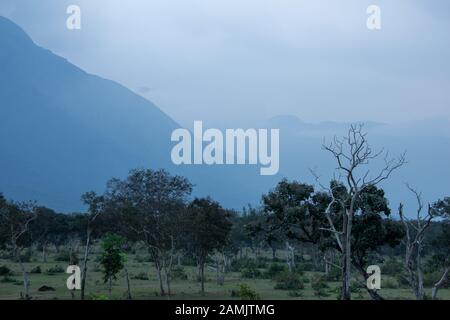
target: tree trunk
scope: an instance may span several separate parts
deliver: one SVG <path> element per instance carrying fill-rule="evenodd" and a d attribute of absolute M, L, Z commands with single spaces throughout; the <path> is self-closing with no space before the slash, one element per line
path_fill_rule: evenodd
<path fill-rule="evenodd" d="M 277 251 L 276 247 L 272 246 L 271 248 L 272 252 L 272 261 L 275 261 L 276 259 L 276 251 Z"/>
<path fill-rule="evenodd" d="M 160 292 L 161 296 L 165 296 L 166 295 L 163 282 L 162 273 L 160 262 L 158 257 L 155 257 L 154 262 L 155 260 L 155 267 L 157 272 L 157 276 L 159 281 L 160 288 Z"/>
<path fill-rule="evenodd" d="M 201 262 L 201 269 L 200 267 L 201 271 L 201 293 L 203 294 L 205 293 L 204 280 L 204 264 L 205 264 L 203 260 Z"/>
<path fill-rule="evenodd" d="M 90 240 L 91 232 L 88 228 L 87 235 L 85 249 L 84 257 L 82 274 L 81 285 L 81 291 L 80 296 L 81 294 L 81 300 L 84 300 L 85 298 L 85 289 L 86 281 L 88 266 L 88 260 L 90 245 Z"/>
<path fill-rule="evenodd" d="M 112 277 L 109 277 L 109 282 L 108 295 L 110 301 L 112 298 Z"/>
<path fill-rule="evenodd" d="M 20 250 L 16 249 L 15 249 L 18 262 L 22 273 L 23 279 L 24 294 L 23 298 L 27 300 L 30 299 L 29 292 L 29 284 L 28 273 L 27 273 L 24 265 L 20 256 Z"/>
<path fill-rule="evenodd" d="M 437 295 L 438 291 L 444 284 L 445 283 L 450 272 L 450 267 L 447 267 L 444 272 L 442 276 L 438 282 L 433 286 L 432 291 L 432 299 L 435 300 L 437 299 Z"/>
<path fill-rule="evenodd" d="M 417 264 L 416 268 L 417 272 L 417 283 L 416 296 L 417 300 L 424 300 L 424 293 L 423 278 L 423 274 L 421 258 L 422 245 L 420 242 L 417 247 L 417 258 L 416 256 Z"/>
<path fill-rule="evenodd" d="M 128 300 L 132 300 L 132 298 L 130 284 L 129 276 L 127 268 L 124 268 L 125 273 L 125 277 L 127 289 L 127 298 Z"/>
<path fill-rule="evenodd" d="M 343 255 L 343 271 L 342 269 L 343 282 L 341 296 L 341 300 L 350 300 L 351 298 L 350 286 L 351 276 L 351 239 L 352 219 L 352 215 L 349 211 L 345 212 L 343 221 L 344 225 L 343 236 L 344 234 Z"/>
<path fill-rule="evenodd" d="M 42 246 L 42 257 L 43 263 L 46 263 L 47 261 L 47 245 L 45 242 Z"/>

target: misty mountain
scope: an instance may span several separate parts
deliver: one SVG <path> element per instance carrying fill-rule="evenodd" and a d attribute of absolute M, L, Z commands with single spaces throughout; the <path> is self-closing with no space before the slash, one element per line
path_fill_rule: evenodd
<path fill-rule="evenodd" d="M 80 192 L 104 188 L 105 182 L 114 175 L 122 175 L 135 166 L 162 167 L 170 158 L 168 139 L 172 130 L 179 126 L 151 103 L 118 84 L 87 73 L 49 51 L 39 47 L 16 25 L 7 19 L 0 17 L 0 176 L 0 188 L 6 195 L 15 199 L 33 199 L 62 210 L 80 208 Z"/>
<path fill-rule="evenodd" d="M 86 191 L 93 190 L 103 193 L 107 180 L 113 177 L 124 178 L 131 169 L 139 167 L 156 169 L 164 168 L 173 173 L 187 176 L 195 184 L 195 195 L 212 196 L 227 206 L 238 208 L 248 202 L 257 202 L 261 192 L 274 181 L 255 187 L 252 178 L 259 175 L 256 167 L 222 166 L 218 167 L 198 166 L 174 166 L 169 158 L 172 145 L 170 139 L 172 131 L 180 126 L 150 102 L 117 83 L 87 73 L 50 51 L 36 45 L 22 29 L 8 19 L 0 17 L 0 192 L 15 200 L 35 200 L 39 203 L 63 211 L 82 210 L 80 195 Z"/>
<path fill-rule="evenodd" d="M 131 168 L 164 168 L 173 173 L 187 176 L 194 184 L 195 195 L 202 196 L 210 195 L 225 206 L 239 209 L 248 203 L 258 205 L 262 193 L 269 191 L 283 177 L 310 183 L 315 183 L 309 170 L 314 169 L 321 175 L 323 184 L 331 179 L 335 165 L 332 156 L 321 149 L 323 139 L 345 134 L 349 124 L 333 122 L 308 123 L 289 115 L 281 115 L 270 119 L 265 123 L 250 124 L 254 128 L 280 128 L 280 173 L 274 176 L 260 176 L 257 166 L 174 166 L 170 160 L 171 143 L 170 138 L 172 131 L 180 126 L 152 103 L 117 83 L 89 74 L 48 50 L 37 46 L 23 30 L 11 21 L 0 17 L 0 190 L 9 198 L 17 200 L 36 200 L 42 204 L 64 212 L 83 209 L 79 196 L 90 189 L 103 193 L 107 179 L 114 177 L 124 178 Z M 413 208 L 414 200 L 403 185 L 406 181 L 423 191 L 425 201 L 433 201 L 448 194 L 450 190 L 450 124 L 448 119 L 433 119 L 395 125 L 370 122 L 365 125 L 374 148 L 386 147 L 394 155 L 406 150 L 409 163 L 383 185 L 394 210 L 400 201 L 407 201 L 406 209 Z M 376 164 L 371 168 L 376 171 Z"/>

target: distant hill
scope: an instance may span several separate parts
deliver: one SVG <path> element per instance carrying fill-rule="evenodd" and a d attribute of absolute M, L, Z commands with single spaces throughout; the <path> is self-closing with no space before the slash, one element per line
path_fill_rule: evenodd
<path fill-rule="evenodd" d="M 325 182 L 331 178 L 335 164 L 331 156 L 321 149 L 323 138 L 344 134 L 349 124 L 336 122 L 308 123 L 289 115 L 281 115 L 259 124 L 251 124 L 255 128 L 280 128 L 280 173 L 275 176 L 260 176 L 258 166 L 174 166 L 170 161 L 171 132 L 180 126 L 152 103 L 117 83 L 87 73 L 57 55 L 36 45 L 22 29 L 8 19 L 0 17 L 0 191 L 13 200 L 36 200 L 42 204 L 64 212 L 81 210 L 80 195 L 89 190 L 103 191 L 107 180 L 113 177 L 125 177 L 129 170 L 136 167 L 165 168 L 174 173 L 188 177 L 195 185 L 195 195 L 211 195 L 225 206 L 239 209 L 248 203 L 258 205 L 262 193 L 272 188 L 283 177 L 314 183 L 308 168 L 316 168 Z M 408 182 L 424 192 L 425 201 L 433 201 L 440 197 L 450 195 L 450 126 L 448 119 L 432 119 L 398 125 L 368 123 L 369 138 L 375 147 L 386 147 L 395 155 L 407 149 L 409 163 L 397 173 L 384 185 L 393 210 L 401 200 L 414 205 L 414 200 L 403 185 Z"/>
<path fill-rule="evenodd" d="M 79 195 L 86 190 L 104 188 L 105 182 L 114 175 L 123 175 L 130 169 L 137 166 L 165 167 L 170 160 L 170 134 L 178 125 L 153 104 L 116 83 L 87 73 L 49 51 L 35 45 L 22 29 L 7 19 L 0 17 L 0 176 L 0 190 L 15 199 L 36 199 L 45 204 L 63 210 L 72 210 L 80 207 Z"/>

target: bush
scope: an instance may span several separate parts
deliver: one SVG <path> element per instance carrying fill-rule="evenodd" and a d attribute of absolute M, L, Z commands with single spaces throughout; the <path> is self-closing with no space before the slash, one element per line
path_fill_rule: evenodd
<path fill-rule="evenodd" d="M 329 293 L 327 291 L 328 288 L 329 290 L 329 285 L 328 285 L 324 276 L 314 276 L 311 282 L 311 287 L 313 290 L 314 295 L 318 297 L 325 297 L 329 296 Z"/>
<path fill-rule="evenodd" d="M 27 263 L 31 262 L 32 254 L 31 250 L 26 250 L 26 252 L 20 255 L 20 258 L 23 263 Z"/>
<path fill-rule="evenodd" d="M 186 280 L 188 279 L 188 275 L 187 274 L 182 266 L 177 266 L 172 269 L 171 276 L 173 279 Z"/>
<path fill-rule="evenodd" d="M 312 271 L 317 271 L 314 269 L 316 269 L 313 263 L 312 262 L 308 262 L 304 261 L 306 262 L 301 262 L 296 264 L 295 270 L 299 272 Z"/>
<path fill-rule="evenodd" d="M 383 263 L 382 270 L 383 270 L 383 274 L 390 275 L 394 276 L 403 272 L 403 264 L 395 258 L 389 258 Z"/>
<path fill-rule="evenodd" d="M 63 273 L 65 272 L 64 268 L 58 265 L 53 266 L 55 267 L 50 267 L 50 268 L 46 270 L 46 274 L 49 275 L 53 275 L 57 273 Z"/>
<path fill-rule="evenodd" d="M 31 275 L 32 274 L 41 274 L 42 272 L 41 267 L 39 266 L 37 266 L 35 267 L 30 270 Z"/>
<path fill-rule="evenodd" d="M 92 293 L 94 294 L 90 294 L 88 297 L 89 300 L 109 300 L 109 299 L 106 295 L 102 294 L 98 294 Z"/>
<path fill-rule="evenodd" d="M 250 267 L 242 269 L 241 273 L 241 277 L 244 278 L 252 279 L 256 279 L 261 277 L 261 271 L 258 269 L 254 267 Z"/>
<path fill-rule="evenodd" d="M 289 291 L 288 296 L 293 297 L 303 297 L 303 293 L 301 291 L 295 290 L 291 290 L 293 291 Z"/>
<path fill-rule="evenodd" d="M 280 274 L 286 271 L 286 266 L 274 263 L 270 265 L 269 269 L 265 272 L 264 276 L 267 278 L 273 279 L 274 278 L 279 274 Z"/>
<path fill-rule="evenodd" d="M 60 250 L 55 256 L 54 260 L 58 262 L 63 262 L 75 264 L 75 265 L 79 263 L 79 258 L 77 253 L 73 251 L 65 250 Z"/>
<path fill-rule="evenodd" d="M 324 279 L 327 281 L 331 282 L 335 282 L 341 280 L 342 273 L 340 269 L 336 267 L 332 267 L 329 271 L 328 275 L 324 275 Z"/>
<path fill-rule="evenodd" d="M 382 283 L 382 288 L 391 289 L 397 289 L 399 288 L 399 284 L 397 280 L 387 278 L 389 279 L 385 279 Z"/>
<path fill-rule="evenodd" d="M 139 263 L 150 262 L 152 261 L 150 257 L 151 256 L 146 256 L 136 255 L 135 257 L 135 261 Z"/>
<path fill-rule="evenodd" d="M 304 285 L 302 280 L 299 276 L 298 274 L 286 271 L 276 276 L 276 284 L 274 288 L 274 289 L 283 290 L 300 290 L 304 289 Z"/>
<path fill-rule="evenodd" d="M 230 267 L 232 272 L 237 272 L 241 271 L 246 268 L 262 269 L 267 267 L 267 264 L 265 260 L 261 259 L 241 258 L 242 259 L 233 260 Z"/>
<path fill-rule="evenodd" d="M 12 275 L 11 269 L 4 265 L 2 266 L 0 266 L 0 276 L 8 276 Z"/>
<path fill-rule="evenodd" d="M 409 283 L 407 279 L 407 275 L 403 272 L 402 272 L 395 275 L 395 278 L 400 287 L 409 287 Z"/>
<path fill-rule="evenodd" d="M 0 283 L 12 283 L 16 285 L 21 284 L 22 284 L 22 282 L 10 277 L 8 274 L 7 276 L 4 276 L 1 280 L 0 278 Z"/>
<path fill-rule="evenodd" d="M 136 275 L 132 276 L 133 279 L 140 280 L 149 280 L 149 279 L 148 275 L 144 272 L 142 272 Z"/>
<path fill-rule="evenodd" d="M 245 284 L 241 284 L 239 289 L 236 293 L 236 291 L 232 291 L 232 296 L 236 296 L 240 298 L 242 300 L 259 300 L 261 299 L 259 295 L 247 285 Z"/>

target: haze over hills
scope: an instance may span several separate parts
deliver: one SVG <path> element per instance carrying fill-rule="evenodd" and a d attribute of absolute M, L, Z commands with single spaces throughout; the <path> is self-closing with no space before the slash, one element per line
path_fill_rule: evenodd
<path fill-rule="evenodd" d="M 113 177 L 125 177 L 129 170 L 138 167 L 157 169 L 164 168 L 171 172 L 186 175 L 195 185 L 196 195 L 212 195 L 226 205 L 238 207 L 246 203 L 250 191 L 244 183 L 238 190 L 233 186 L 239 183 L 235 179 L 247 181 L 257 172 L 257 168 L 239 167 L 175 167 L 170 160 L 171 143 L 170 138 L 172 131 L 180 126 L 160 110 L 155 105 L 117 83 L 87 73 L 47 50 L 36 46 L 22 29 L 6 18 L 0 17 L 0 150 L 0 189 L 6 196 L 16 200 L 36 200 L 41 204 L 63 211 L 81 210 L 80 195 L 89 190 L 103 191 L 107 180 Z"/>
<path fill-rule="evenodd" d="M 117 83 L 87 73 L 55 54 L 34 44 L 22 29 L 6 18 L 0 18 L 0 191 L 14 200 L 36 200 L 41 204 L 65 212 L 81 210 L 80 195 L 89 190 L 103 191 L 107 180 L 113 177 L 124 177 L 130 169 L 138 167 L 167 169 L 173 173 L 185 175 L 195 184 L 195 195 L 211 195 L 227 207 L 239 208 L 248 203 L 258 205 L 261 194 L 272 188 L 283 177 L 314 183 L 308 168 L 316 168 L 326 182 L 332 175 L 333 159 L 321 149 L 323 138 L 344 134 L 348 123 L 324 122 L 315 124 L 304 122 L 293 116 L 277 116 L 264 123 L 250 124 L 255 128 L 280 128 L 280 173 L 274 176 L 260 176 L 258 166 L 173 166 L 170 157 L 170 135 L 179 125 L 152 103 Z M 450 140 L 449 121 L 444 118 L 396 125 L 368 122 L 366 126 L 375 147 L 386 147 L 395 155 L 407 149 L 409 164 L 403 168 L 384 186 L 394 210 L 399 201 L 412 200 L 402 183 L 409 182 L 424 192 L 425 201 L 433 201 L 450 192 L 450 152 L 448 147 Z"/>
<path fill-rule="evenodd" d="M 8 196 L 21 199 L 34 199 L 62 210 L 78 209 L 80 192 L 103 187 L 105 182 L 115 174 L 122 175 L 133 167 L 149 164 L 158 168 L 168 161 L 169 146 L 163 136 L 170 136 L 170 131 L 179 126 L 151 103 L 118 84 L 87 73 L 48 51 L 39 47 L 17 26 L 7 19 L 0 17 L 0 95 L 0 144 L 3 155 L 0 160 L 1 179 L 0 187 Z"/>

